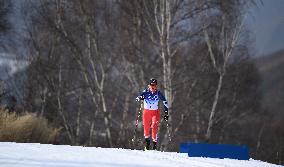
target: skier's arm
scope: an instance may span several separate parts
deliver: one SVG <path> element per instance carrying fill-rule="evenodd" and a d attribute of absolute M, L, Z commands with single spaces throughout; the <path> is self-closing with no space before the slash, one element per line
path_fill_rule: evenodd
<path fill-rule="evenodd" d="M 168 102 L 165 97 L 160 91 L 159 94 L 159 98 L 162 102 L 163 100 L 164 108 L 164 114 L 165 112 L 164 119 L 166 121 L 168 121 L 169 117 L 169 107 Z"/>
<path fill-rule="evenodd" d="M 162 93 L 160 91 L 159 94 L 159 98 L 162 102 L 163 100 L 164 108 L 164 120 L 167 121 L 168 121 L 169 116 L 168 109 L 169 108 L 168 103 L 166 99 Z"/>
<path fill-rule="evenodd" d="M 162 93 L 160 91 L 159 94 L 159 98 L 163 103 L 164 107 L 164 111 L 167 112 L 168 112 L 168 107 L 169 109 L 168 103 L 166 99 Z"/>
<path fill-rule="evenodd" d="M 136 97 L 136 101 L 144 100 L 144 94 L 146 91 L 145 89 L 140 95 Z"/>

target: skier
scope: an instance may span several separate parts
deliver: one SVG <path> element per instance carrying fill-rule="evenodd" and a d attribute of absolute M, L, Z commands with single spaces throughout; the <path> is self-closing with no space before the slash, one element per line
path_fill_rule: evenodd
<path fill-rule="evenodd" d="M 157 89 L 157 80 L 153 78 L 151 78 L 149 83 L 148 88 L 143 91 L 137 98 L 136 96 L 136 101 L 144 100 L 143 120 L 144 132 L 145 142 L 145 146 L 144 150 L 149 150 L 150 148 L 150 127 L 152 127 L 152 140 L 153 142 L 152 149 L 155 150 L 157 149 L 157 135 L 158 127 L 160 119 L 160 111 L 158 107 L 159 100 L 160 101 L 162 101 L 164 105 L 164 120 L 167 121 L 169 117 L 168 112 L 168 105 L 167 101 L 162 93 L 158 90 Z"/>

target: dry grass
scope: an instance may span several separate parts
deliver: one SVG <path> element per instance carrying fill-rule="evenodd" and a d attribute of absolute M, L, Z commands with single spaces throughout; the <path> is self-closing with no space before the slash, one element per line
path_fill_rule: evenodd
<path fill-rule="evenodd" d="M 52 143 L 54 142 L 56 137 L 59 132 L 59 129 L 51 127 L 48 123 L 48 121 L 44 118 L 40 118 L 30 113 L 26 113 L 19 115 L 15 113 L 10 113 L 6 112 L 8 111 L 0 110 L 0 141 L 19 142 L 45 143 Z"/>

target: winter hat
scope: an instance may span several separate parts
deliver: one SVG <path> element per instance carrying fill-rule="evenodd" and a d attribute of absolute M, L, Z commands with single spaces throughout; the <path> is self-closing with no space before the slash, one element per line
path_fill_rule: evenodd
<path fill-rule="evenodd" d="M 157 85 L 157 80 L 153 78 L 151 78 L 149 84 L 152 85 Z"/>

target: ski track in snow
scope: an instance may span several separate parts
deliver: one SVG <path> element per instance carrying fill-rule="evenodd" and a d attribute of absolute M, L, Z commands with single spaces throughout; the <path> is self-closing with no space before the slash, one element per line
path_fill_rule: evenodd
<path fill-rule="evenodd" d="M 221 159 L 192 157 L 188 157 L 187 154 L 181 153 L 150 151 L 132 150 L 112 148 L 104 148 L 86 147 L 62 145 L 55 145 L 32 143 L 18 143 L 2 142 L 0 145 L 0 167 L 149 167 L 153 166 L 158 167 L 279 167 L 281 166 L 251 159 L 249 161 L 226 159 Z"/>

